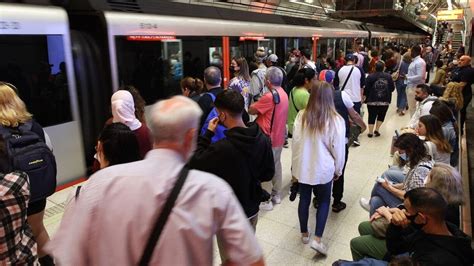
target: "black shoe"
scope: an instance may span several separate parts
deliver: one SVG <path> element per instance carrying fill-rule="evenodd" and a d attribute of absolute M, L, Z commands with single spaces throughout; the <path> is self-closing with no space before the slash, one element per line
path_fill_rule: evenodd
<path fill-rule="evenodd" d="M 319 206 L 319 202 L 318 204 L 317 198 L 313 198 L 313 205 L 316 210 Z"/>
<path fill-rule="evenodd" d="M 374 137 L 373 136 L 373 134 L 369 133 L 367 136 L 370 138 Z"/>
<path fill-rule="evenodd" d="M 288 147 L 288 142 L 286 139 L 283 146 L 284 148 L 288 148 L 289 146 Z"/>
<path fill-rule="evenodd" d="M 294 201 L 298 193 L 298 188 L 299 184 L 298 182 L 295 182 L 291 185 L 290 190 L 290 194 L 289 199 L 292 203 Z"/>
<path fill-rule="evenodd" d="M 374 133 L 375 137 L 379 137 L 381 135 L 378 131 L 374 131 Z"/>
<path fill-rule="evenodd" d="M 337 213 L 345 209 L 346 208 L 346 204 L 344 202 L 340 201 L 341 202 L 333 203 L 332 207 L 332 211 Z"/>
<path fill-rule="evenodd" d="M 360 144 L 359 140 L 354 140 L 353 142 L 353 146 L 357 147 L 361 145 Z"/>

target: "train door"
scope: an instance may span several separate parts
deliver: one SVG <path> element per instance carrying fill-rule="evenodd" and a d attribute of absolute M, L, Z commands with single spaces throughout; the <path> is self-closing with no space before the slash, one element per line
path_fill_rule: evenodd
<path fill-rule="evenodd" d="M 35 7 L 0 3 L 0 80 L 11 83 L 18 88 L 18 93 L 37 122 L 41 124 L 51 140 L 57 163 L 58 173 L 58 186 L 82 177 L 85 173 L 85 163 L 75 79 L 67 14 L 64 10 L 53 7 Z"/>

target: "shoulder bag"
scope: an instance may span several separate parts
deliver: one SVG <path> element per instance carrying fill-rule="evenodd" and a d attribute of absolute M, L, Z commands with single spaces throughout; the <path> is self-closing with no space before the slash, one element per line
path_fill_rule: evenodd
<path fill-rule="evenodd" d="M 173 208 L 177 198 L 181 190 L 188 175 L 189 170 L 186 164 L 181 170 L 178 178 L 163 207 L 162 211 L 158 217 L 156 221 L 153 229 L 145 247 L 145 249 L 140 259 L 139 265 L 144 266 L 149 265 L 150 260 L 156 245 L 158 241 L 169 216 Z"/>

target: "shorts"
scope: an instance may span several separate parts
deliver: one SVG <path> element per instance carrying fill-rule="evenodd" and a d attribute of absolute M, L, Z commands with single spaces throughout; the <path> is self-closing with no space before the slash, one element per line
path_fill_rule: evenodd
<path fill-rule="evenodd" d="M 27 216 L 33 215 L 41 212 L 44 210 L 45 210 L 47 200 L 46 199 L 42 199 L 34 202 L 29 203 L 27 210 Z"/>

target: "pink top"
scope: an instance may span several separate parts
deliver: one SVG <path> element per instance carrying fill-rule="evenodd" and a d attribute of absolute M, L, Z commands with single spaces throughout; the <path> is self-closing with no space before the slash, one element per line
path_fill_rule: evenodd
<path fill-rule="evenodd" d="M 81 189 L 79 197 L 68 206 L 60 226 L 54 238 L 47 244 L 46 249 L 55 259 L 58 265 L 136 265 L 141 256 L 153 226 L 169 193 L 176 182 L 177 176 L 184 163 L 182 157 L 173 150 L 163 149 L 154 149 L 148 153 L 144 160 L 126 164 L 112 166 L 99 171 L 91 177 Z M 248 265 L 259 260 L 262 256 L 262 252 L 246 217 L 232 190 L 226 182 L 211 174 L 195 170 L 191 170 L 172 211 L 152 257 L 149 265 L 213 265 L 213 238 L 216 234 L 223 242 L 223 246 L 230 260 L 243 265 Z"/>
<path fill-rule="evenodd" d="M 256 123 L 260 126 L 264 133 L 270 136 L 272 143 L 272 147 L 281 147 L 284 145 L 285 139 L 286 124 L 288 113 L 288 97 L 286 93 L 282 88 L 277 88 L 280 98 L 280 103 L 275 106 L 275 105 L 273 101 L 273 97 L 271 92 L 268 92 L 263 95 L 258 102 L 255 102 L 252 106 L 257 110 L 258 114 L 256 121 Z M 272 129 L 270 130 L 272 115 L 274 108 L 275 107 L 275 112 Z"/>

